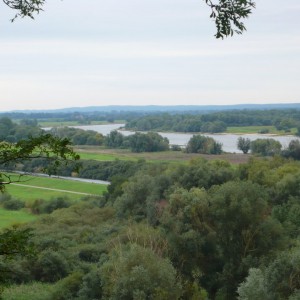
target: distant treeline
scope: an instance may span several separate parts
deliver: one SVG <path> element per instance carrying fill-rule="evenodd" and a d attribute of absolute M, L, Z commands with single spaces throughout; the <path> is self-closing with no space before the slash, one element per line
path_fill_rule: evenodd
<path fill-rule="evenodd" d="M 279 130 L 283 130 L 287 132 L 291 130 L 291 128 L 300 127 L 300 116 L 299 111 L 295 110 L 242 110 L 240 111 L 228 111 L 205 114 L 198 114 L 194 115 L 188 114 L 168 114 L 166 113 L 139 117 L 130 121 L 126 125 L 126 129 L 131 130 L 146 131 L 150 130 L 161 131 L 190 132 L 206 132 L 211 133 L 224 132 L 230 126 L 274 126 Z"/>
<path fill-rule="evenodd" d="M 4 113 L 0 114 L 1 117 L 5 117 L 16 120 L 30 119 L 34 119 L 39 121 L 64 122 L 76 122 L 84 125 L 89 124 L 93 121 L 100 121 L 113 122 L 117 120 L 121 120 L 128 121 L 135 118 L 145 115 L 147 113 L 141 112 L 123 112 L 114 111 L 110 112 L 65 112 L 67 113 L 60 112 L 46 113 L 42 112 L 30 113 L 17 113 L 19 112 Z"/>

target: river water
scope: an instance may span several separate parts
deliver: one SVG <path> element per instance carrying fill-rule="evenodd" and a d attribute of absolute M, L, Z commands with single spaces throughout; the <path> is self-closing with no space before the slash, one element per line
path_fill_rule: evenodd
<path fill-rule="evenodd" d="M 272 138 L 278 141 L 282 144 L 283 148 L 287 147 L 290 141 L 294 139 L 299 139 L 298 137 L 292 136 L 280 136 L 268 134 L 207 134 L 203 134 L 203 135 L 214 138 L 218 142 L 222 143 L 224 151 L 232 153 L 241 153 L 241 151 L 237 149 L 237 141 L 240 136 L 248 138 L 252 141 L 261 138 Z M 186 133 L 175 133 L 157 132 L 162 136 L 168 138 L 171 145 L 186 146 L 189 140 L 194 134 Z M 114 130 L 118 130 L 126 124 L 108 124 L 106 125 L 97 125 L 75 126 L 71 127 L 80 128 L 86 130 L 93 130 L 104 135 L 110 134 L 109 133 Z M 123 135 L 128 136 L 135 133 L 133 131 L 119 130 Z"/>

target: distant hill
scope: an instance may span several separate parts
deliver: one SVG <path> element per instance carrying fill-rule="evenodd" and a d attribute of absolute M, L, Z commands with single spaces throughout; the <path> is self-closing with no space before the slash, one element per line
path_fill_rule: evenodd
<path fill-rule="evenodd" d="M 207 112 L 214 111 L 237 110 L 258 110 L 281 109 L 300 109 L 300 103 L 289 103 L 285 104 L 250 104 L 228 105 L 190 105 L 160 106 L 156 105 L 136 106 L 119 105 L 101 106 L 77 107 L 66 108 L 62 109 L 48 110 L 16 110 L 12 112 L 25 113 L 56 113 L 83 112 L 113 112 L 111 111 L 120 112 L 128 111 L 133 112 L 181 112 L 196 111 Z"/>

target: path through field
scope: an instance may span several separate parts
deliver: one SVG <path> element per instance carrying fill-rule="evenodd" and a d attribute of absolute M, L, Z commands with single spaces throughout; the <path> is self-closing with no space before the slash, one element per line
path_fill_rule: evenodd
<path fill-rule="evenodd" d="M 44 187 L 36 186 L 21 184 L 12 183 L 12 185 L 20 186 L 25 187 L 39 189 L 48 190 L 52 191 L 63 192 L 75 194 L 84 195 L 94 195 L 89 193 L 78 192 L 66 190 L 57 189 L 53 188 L 48 188 Z"/>

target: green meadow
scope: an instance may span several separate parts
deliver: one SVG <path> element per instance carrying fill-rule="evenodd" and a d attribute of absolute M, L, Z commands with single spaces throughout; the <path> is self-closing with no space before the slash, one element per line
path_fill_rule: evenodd
<path fill-rule="evenodd" d="M 22 210 L 18 211 L 14 211 L 6 210 L 2 208 L 0 208 L 0 228 L 2 228 L 14 225 L 15 224 L 17 224 L 29 222 L 34 220 L 38 217 L 27 212 Z"/>
<path fill-rule="evenodd" d="M 25 175 L 21 177 L 21 182 L 14 184 L 8 185 L 5 190 L 14 197 L 26 201 L 32 201 L 36 199 L 45 199 L 45 200 L 60 196 L 67 196 L 71 199 L 78 200 L 85 196 L 82 194 L 75 194 L 80 193 L 97 195 L 101 195 L 107 189 L 106 185 L 91 183 L 82 182 L 63 179 L 46 177 L 39 177 Z M 12 177 L 12 180 L 17 179 L 20 177 L 16 175 Z M 49 189 L 55 189 L 53 190 L 47 190 Z"/>
<path fill-rule="evenodd" d="M 28 176 L 23 175 L 21 178 L 22 182 L 8 185 L 6 187 L 6 193 L 10 194 L 14 198 L 20 199 L 28 203 L 32 202 L 37 199 L 49 200 L 58 197 L 67 197 L 72 200 L 78 201 L 87 194 L 100 195 L 107 189 L 107 186 L 93 183 L 89 183 L 53 178 Z M 0 208 L 0 228 L 6 227 L 15 224 L 28 222 L 36 219 L 37 217 L 23 210 L 17 211 L 11 211 Z M 12 179 L 18 179 L 19 176 L 13 174 Z M 85 193 L 83 194 L 75 194 L 77 193 Z M 53 190 L 47 190 L 49 189 L 55 189 Z"/>

